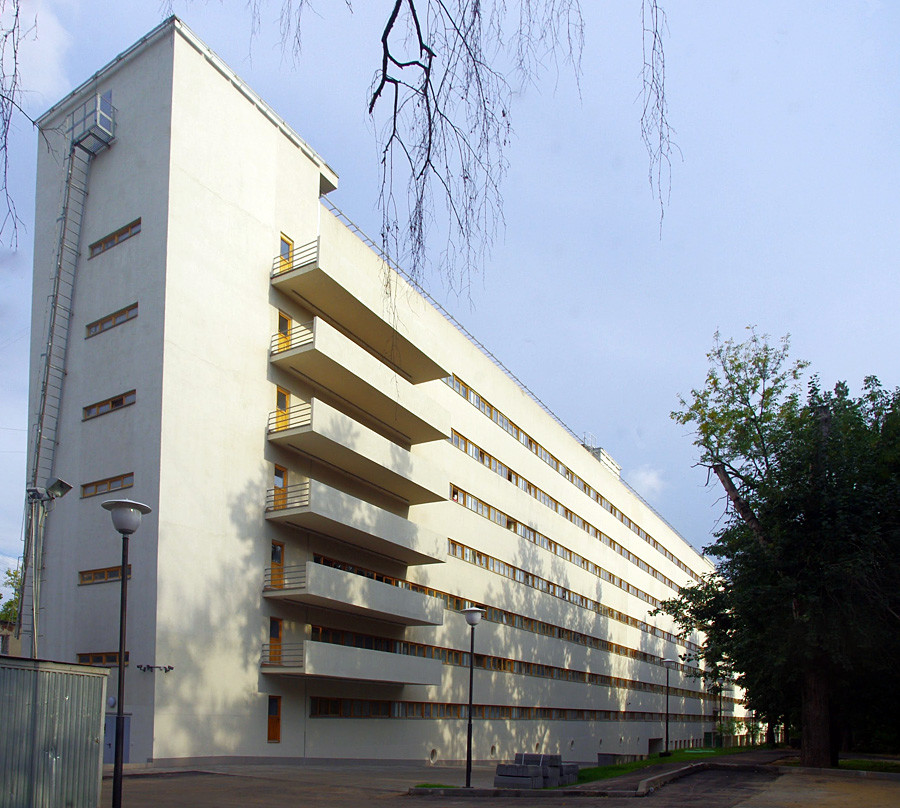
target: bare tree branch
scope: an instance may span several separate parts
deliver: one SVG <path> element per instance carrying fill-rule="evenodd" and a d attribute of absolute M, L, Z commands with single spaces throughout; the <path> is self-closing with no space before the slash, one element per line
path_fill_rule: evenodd
<path fill-rule="evenodd" d="M 665 86 L 665 57 L 662 36 L 667 27 L 666 15 L 658 0 L 642 0 L 643 52 L 643 106 L 641 122 L 642 138 L 649 156 L 648 180 L 660 206 L 660 234 L 671 190 L 671 159 L 675 151 L 681 152 L 671 138 L 674 132 L 669 125 Z"/>
<path fill-rule="evenodd" d="M 0 0 L 0 194 L 3 198 L 5 211 L 0 222 L 0 241 L 7 237 L 14 250 L 18 244 L 18 228 L 21 223 L 9 185 L 9 153 L 8 148 L 11 129 L 15 118 L 20 115 L 36 126 L 36 122 L 26 113 L 21 105 L 21 84 L 19 54 L 21 43 L 34 26 L 23 30 L 19 0 Z"/>

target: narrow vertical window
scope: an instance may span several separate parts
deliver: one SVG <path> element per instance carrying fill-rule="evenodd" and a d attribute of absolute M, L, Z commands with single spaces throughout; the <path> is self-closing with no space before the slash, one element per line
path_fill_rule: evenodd
<path fill-rule="evenodd" d="M 268 660 L 270 664 L 277 665 L 282 664 L 282 619 L 271 617 L 269 623 L 269 651 Z"/>
<path fill-rule="evenodd" d="M 273 540 L 271 550 L 270 587 L 279 589 L 284 587 L 284 544 Z"/>
<path fill-rule="evenodd" d="M 276 392 L 276 409 L 275 428 L 278 432 L 289 428 L 290 424 L 289 410 L 290 406 L 290 392 L 278 386 Z"/>
<path fill-rule="evenodd" d="M 278 340 L 277 342 L 279 351 L 287 350 L 290 346 L 291 340 L 291 326 L 292 322 L 290 316 L 279 310 L 278 313 L 278 323 L 277 328 Z"/>
<path fill-rule="evenodd" d="M 268 696 L 268 716 L 267 737 L 268 743 L 280 743 L 281 707 L 281 696 Z"/>
<path fill-rule="evenodd" d="M 273 478 L 274 486 L 274 498 L 273 502 L 275 510 L 285 508 L 287 504 L 288 470 L 282 466 L 276 465 L 274 469 L 274 474 Z"/>
<path fill-rule="evenodd" d="M 281 234 L 280 241 L 279 264 L 279 271 L 283 272 L 290 269 L 293 261 L 293 241 L 283 234 Z"/>

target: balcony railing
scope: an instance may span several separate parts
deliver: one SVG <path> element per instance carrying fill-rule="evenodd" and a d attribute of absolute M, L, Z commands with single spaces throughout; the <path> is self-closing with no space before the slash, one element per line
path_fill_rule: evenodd
<path fill-rule="evenodd" d="M 266 666 L 299 667 L 303 667 L 304 661 L 304 642 L 296 643 L 280 643 L 276 644 L 268 643 L 263 644 L 261 658 L 261 665 Z"/>
<path fill-rule="evenodd" d="M 319 252 L 319 242 L 317 238 L 316 240 L 300 246 L 295 246 L 288 257 L 279 255 L 274 259 L 271 277 L 276 277 L 282 274 L 308 265 L 317 263 Z"/>
<path fill-rule="evenodd" d="M 302 402 L 285 410 L 277 410 L 270 413 L 268 419 L 268 433 L 275 433 L 299 427 L 308 426 L 312 423 L 312 405 L 308 402 Z"/>
<path fill-rule="evenodd" d="M 310 500 L 310 483 L 308 479 L 301 482 L 281 488 L 268 489 L 266 501 L 266 512 L 288 509 L 308 507 Z"/>
<path fill-rule="evenodd" d="M 272 337 L 270 345 L 270 354 L 274 355 L 313 343 L 315 334 L 312 321 L 306 322 L 298 322 L 292 323 L 288 333 L 277 333 Z"/>
<path fill-rule="evenodd" d="M 307 578 L 306 573 L 306 562 L 304 564 L 276 567 L 270 567 L 265 571 L 264 590 L 301 588 L 305 587 Z"/>

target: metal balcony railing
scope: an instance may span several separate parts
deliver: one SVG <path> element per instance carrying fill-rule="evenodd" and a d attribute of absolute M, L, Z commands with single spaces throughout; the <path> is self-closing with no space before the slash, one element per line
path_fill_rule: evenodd
<path fill-rule="evenodd" d="M 265 571 L 264 590 L 271 590 L 304 588 L 306 585 L 306 563 L 304 564 L 276 567 L 270 567 Z"/>
<path fill-rule="evenodd" d="M 304 663 L 304 642 L 295 643 L 263 643 L 260 664 L 263 666 L 302 667 Z"/>
<path fill-rule="evenodd" d="M 277 410 L 269 413 L 267 429 L 269 434 L 279 432 L 294 428 L 311 425 L 312 419 L 312 407 L 310 403 L 305 401 L 291 407 L 286 410 Z"/>
<path fill-rule="evenodd" d="M 271 275 L 272 278 L 301 267 L 317 263 L 319 251 L 319 240 L 318 239 L 300 246 L 295 246 L 291 251 L 290 255 L 286 257 L 279 255 L 274 259 Z"/>
<path fill-rule="evenodd" d="M 308 479 L 298 483 L 280 488 L 268 489 L 265 508 L 267 512 L 289 509 L 307 507 L 310 500 L 310 483 Z"/>
<path fill-rule="evenodd" d="M 282 352 L 294 349 L 313 342 L 315 334 L 313 321 L 299 323 L 292 323 L 288 333 L 276 333 L 272 338 L 270 344 L 270 354 L 275 355 Z"/>

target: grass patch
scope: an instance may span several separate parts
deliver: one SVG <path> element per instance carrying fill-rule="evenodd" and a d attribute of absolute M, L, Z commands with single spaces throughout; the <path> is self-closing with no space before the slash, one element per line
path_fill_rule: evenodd
<path fill-rule="evenodd" d="M 667 758 L 654 755 L 646 759 L 626 763 L 584 768 L 580 769 L 577 783 L 583 784 L 616 777 L 646 768 L 660 763 L 683 762 L 695 762 L 699 759 L 733 754 L 750 751 L 753 747 L 744 747 L 718 749 L 688 749 L 673 751 Z"/>
<path fill-rule="evenodd" d="M 420 784 L 416 784 L 415 788 L 432 788 L 436 789 L 453 788 L 458 788 L 458 786 L 447 785 L 445 784 L 425 783 Z"/>
<path fill-rule="evenodd" d="M 839 769 L 865 771 L 895 773 L 900 775 L 900 761 L 896 760 L 870 759 L 848 759 L 839 761 Z"/>

